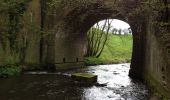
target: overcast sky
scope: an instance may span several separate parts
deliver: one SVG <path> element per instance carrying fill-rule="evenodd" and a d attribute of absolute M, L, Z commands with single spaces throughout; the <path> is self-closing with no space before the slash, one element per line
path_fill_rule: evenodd
<path fill-rule="evenodd" d="M 129 24 L 125 22 L 120 20 L 114 19 L 112 22 L 112 27 L 119 29 L 125 29 L 130 28 Z M 104 24 L 104 21 L 100 21 L 99 24 L 101 24 L 99 25 Z"/>

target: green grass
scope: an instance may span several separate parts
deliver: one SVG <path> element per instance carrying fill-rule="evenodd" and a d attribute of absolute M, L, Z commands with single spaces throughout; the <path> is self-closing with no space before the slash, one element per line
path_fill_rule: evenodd
<path fill-rule="evenodd" d="M 21 73 L 21 68 L 18 66 L 13 65 L 10 65 L 6 66 L 0 67 L 0 77 L 5 77 L 17 75 Z"/>
<path fill-rule="evenodd" d="M 19 62 L 18 57 L 19 56 L 15 53 L 12 53 L 12 55 L 10 55 L 4 59 L 4 60 L 0 67 L 0 77 L 4 77 L 13 76 L 17 75 L 21 73 L 21 68 L 17 63 Z"/>
<path fill-rule="evenodd" d="M 133 42 L 132 35 L 114 35 L 110 34 L 104 49 L 100 57 L 99 58 L 91 57 L 85 58 L 85 64 L 88 65 L 94 65 L 105 64 L 122 63 L 129 62 L 131 61 L 132 49 Z"/>

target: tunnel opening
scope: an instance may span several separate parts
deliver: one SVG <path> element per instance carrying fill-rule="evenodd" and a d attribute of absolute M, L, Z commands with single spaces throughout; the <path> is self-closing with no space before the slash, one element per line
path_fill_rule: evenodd
<path fill-rule="evenodd" d="M 68 67 L 75 67 L 77 64 L 76 68 L 77 67 L 81 67 L 83 65 L 84 57 L 87 56 L 86 44 L 87 44 L 86 34 L 91 27 L 96 23 L 102 20 L 107 19 L 118 19 L 127 22 L 131 27 L 132 32 L 133 30 L 133 48 L 132 57 L 130 68 L 129 76 L 136 79 L 143 80 L 144 62 L 145 57 L 144 59 L 145 53 L 144 46 L 145 40 L 144 42 L 145 37 L 145 33 L 146 29 L 143 28 L 145 28 L 144 24 L 142 20 L 136 20 L 139 19 L 134 16 L 129 15 L 133 8 L 127 9 L 126 10 L 126 6 L 119 4 L 119 2 L 115 3 L 111 2 L 104 3 L 105 1 L 101 2 L 91 2 L 90 4 L 81 6 L 79 5 L 75 7 L 66 13 L 62 13 L 66 16 L 59 21 L 60 24 L 56 26 L 59 27 L 57 30 L 55 37 L 55 43 L 56 47 L 54 48 L 55 50 L 55 63 L 60 63 L 55 66 L 60 66 L 61 61 L 62 57 L 61 54 L 67 57 L 67 62 L 71 62 L 76 64 L 73 66 L 71 63 Z M 78 66 L 76 61 L 77 56 L 79 56 L 79 62 L 83 62 L 79 65 Z M 135 3 L 133 1 L 129 3 L 131 4 Z M 123 4 L 126 2 L 122 2 Z"/>
<path fill-rule="evenodd" d="M 133 37 L 131 28 L 129 24 L 121 20 L 115 19 L 103 19 L 105 20 L 101 20 L 94 24 L 88 31 L 86 36 L 87 40 L 86 44 L 85 63 L 87 65 L 93 65 L 114 64 L 127 63 L 131 63 L 133 44 Z"/>
<path fill-rule="evenodd" d="M 131 77 L 129 77 L 130 69 L 134 70 L 135 68 L 134 67 L 130 67 L 132 62 L 132 57 L 134 61 L 134 58 L 131 56 L 135 53 L 133 53 L 134 47 L 134 32 L 132 35 L 132 30 L 129 24 L 121 20 L 116 19 L 112 19 L 108 18 L 110 19 L 99 20 L 101 21 L 96 21 L 94 25 L 89 29 L 86 35 L 87 41 L 86 39 L 86 44 L 85 61 L 86 65 L 92 65 L 88 67 L 88 73 L 92 73 L 98 76 L 98 83 L 101 84 L 105 84 L 106 86 L 106 91 L 101 90 L 97 88 L 93 88 L 86 90 L 84 90 L 84 94 L 86 98 L 93 97 L 103 97 L 103 95 L 108 95 L 110 91 L 114 91 L 113 87 L 114 88 L 117 88 L 118 91 L 122 91 L 118 93 L 120 93 L 125 90 L 132 93 L 137 93 L 137 95 L 141 95 L 142 94 L 137 92 L 142 91 L 143 91 L 142 88 L 147 90 L 145 92 L 146 98 L 148 94 L 147 87 L 143 85 L 143 83 Z M 124 98 L 128 98 L 129 93 L 124 92 L 123 97 L 118 97 L 120 96 L 116 95 L 115 94 L 113 98 L 119 98 L 119 99 Z M 136 96 L 130 95 L 130 98 L 137 100 Z M 139 96 L 142 100 L 146 99 L 145 97 L 141 96 Z M 130 89 L 132 85 L 133 89 L 129 91 L 129 87 Z M 112 98 L 111 96 L 108 96 L 108 98 Z M 98 95 L 96 96 L 96 94 L 100 94 Z M 137 85 L 142 84 L 139 86 Z M 136 89 L 139 88 L 139 90 Z M 102 91 L 103 94 L 101 94 Z"/>

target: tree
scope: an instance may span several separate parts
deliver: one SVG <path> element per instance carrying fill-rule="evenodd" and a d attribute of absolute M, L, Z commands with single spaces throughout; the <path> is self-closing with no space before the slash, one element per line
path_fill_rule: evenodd
<path fill-rule="evenodd" d="M 87 36 L 87 42 L 88 40 L 87 48 L 87 52 L 86 56 L 93 56 L 98 58 L 101 54 L 105 46 L 106 42 L 108 38 L 109 33 L 111 28 L 111 24 L 113 20 L 105 19 L 107 20 L 105 20 L 103 25 L 101 25 L 98 23 L 95 25 L 88 31 Z"/>
<path fill-rule="evenodd" d="M 120 28 L 118 31 L 119 36 L 120 35 L 122 34 L 122 30 Z"/>
<path fill-rule="evenodd" d="M 132 34 L 132 32 L 131 28 L 128 28 L 129 34 Z"/>
<path fill-rule="evenodd" d="M 113 33 L 111 34 L 117 34 L 118 31 L 117 28 L 113 28 L 111 32 Z"/>

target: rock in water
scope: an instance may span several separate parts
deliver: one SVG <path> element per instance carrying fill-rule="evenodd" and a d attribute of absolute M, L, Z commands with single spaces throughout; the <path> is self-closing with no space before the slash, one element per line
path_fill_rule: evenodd
<path fill-rule="evenodd" d="M 91 83 L 96 83 L 97 81 L 97 75 L 95 75 L 88 73 L 73 73 L 71 76 L 74 80 L 82 82 Z"/>

